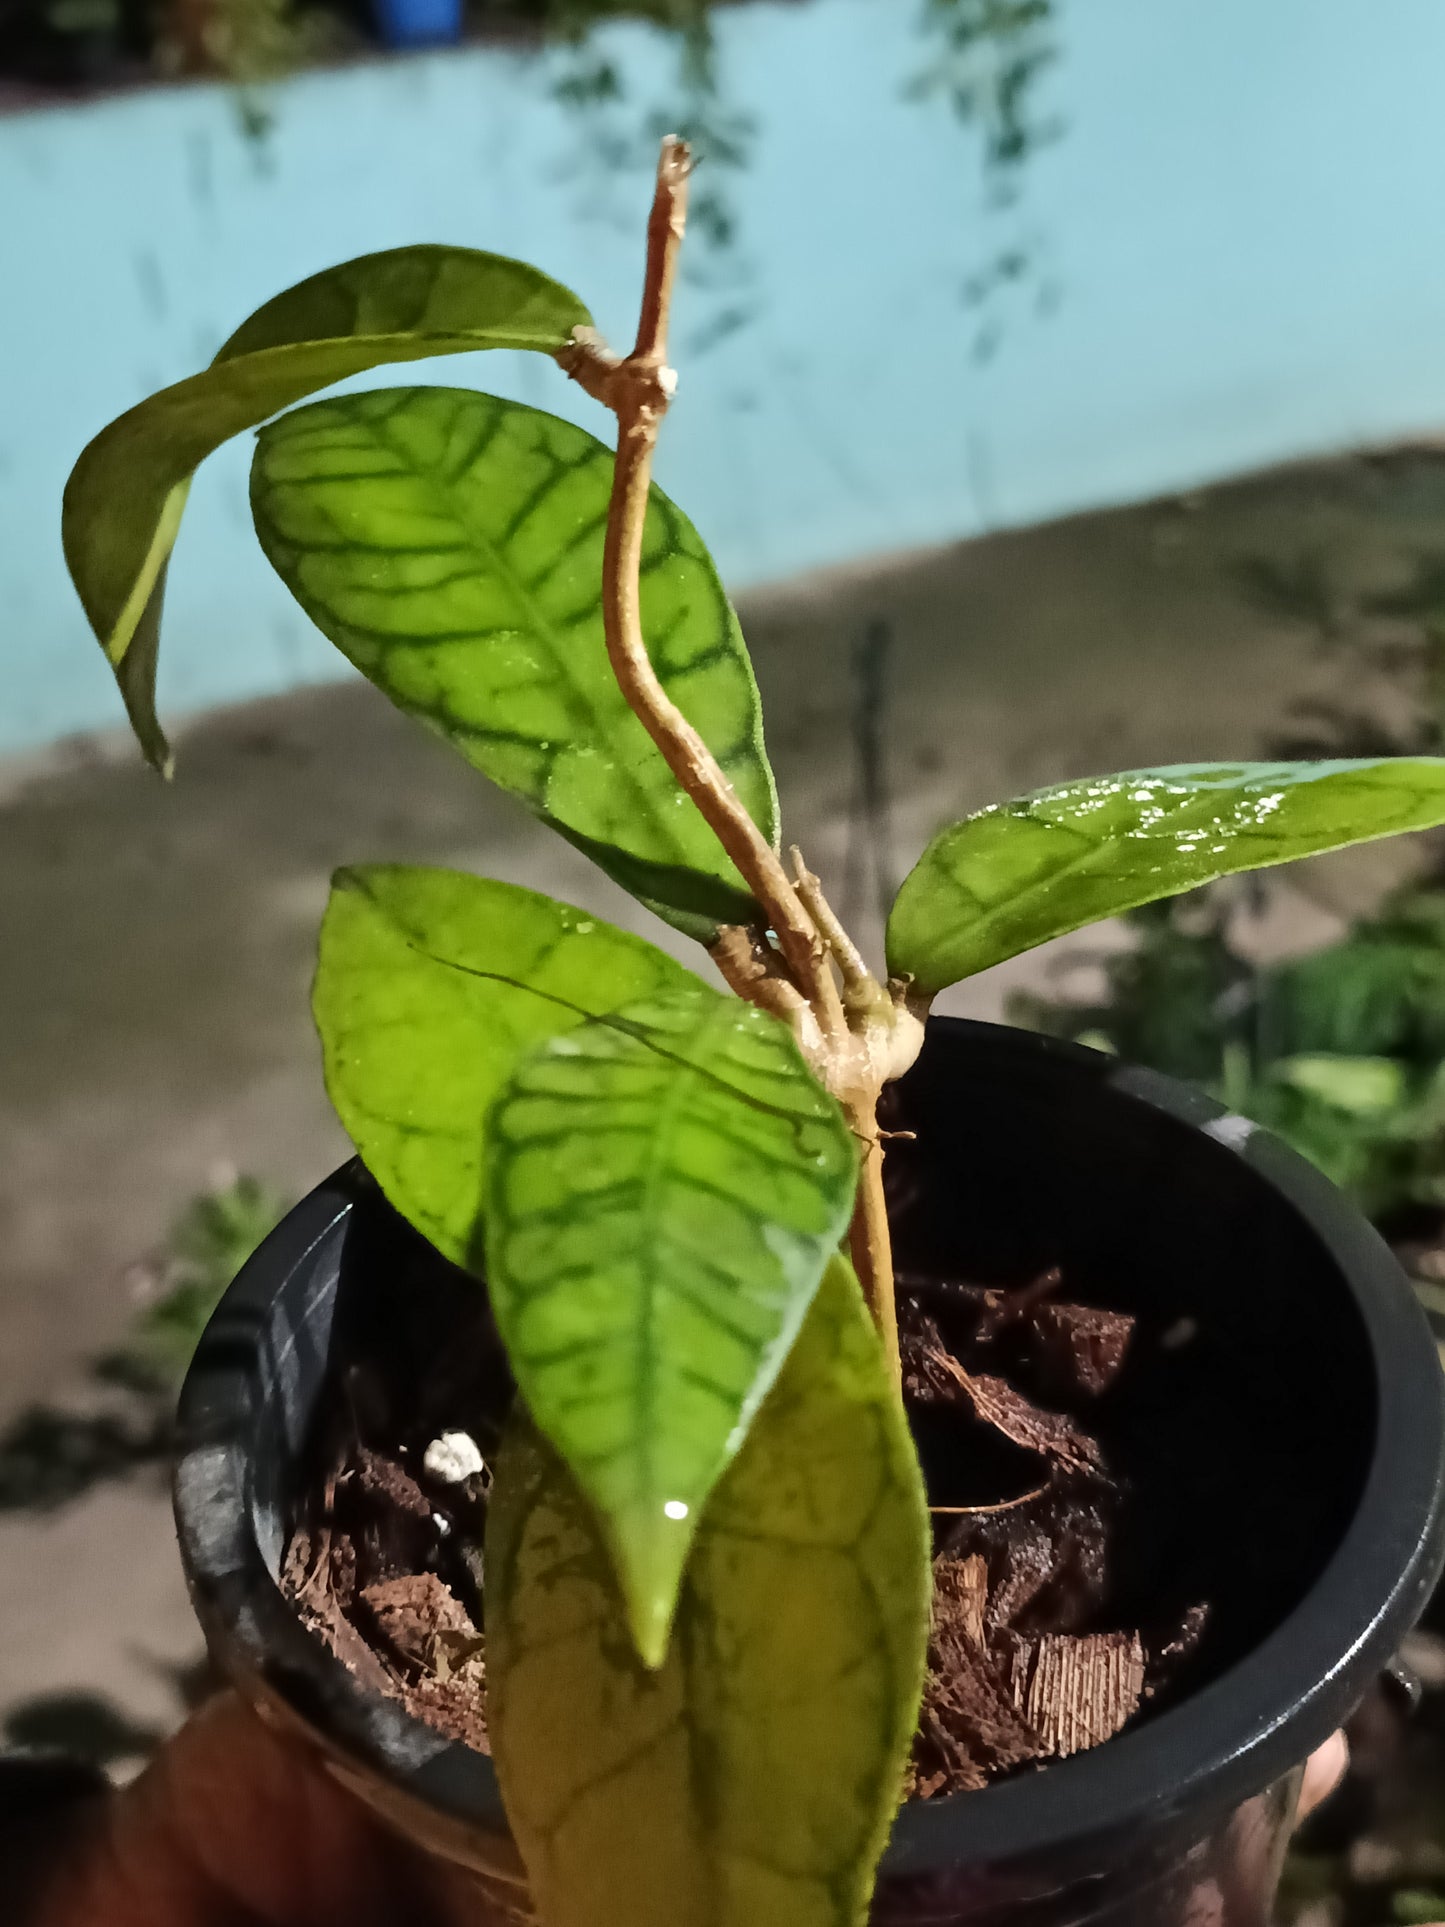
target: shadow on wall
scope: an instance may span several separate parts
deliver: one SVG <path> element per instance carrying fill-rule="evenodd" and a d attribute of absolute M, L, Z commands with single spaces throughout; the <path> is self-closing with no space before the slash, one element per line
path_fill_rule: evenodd
<path fill-rule="evenodd" d="M 0 1750 L 80 1759 L 106 1771 L 144 1761 L 169 1735 L 170 1728 L 134 1720 L 104 1694 L 84 1691 L 47 1693 L 12 1705 L 0 1726 Z M 207 1658 L 189 1665 L 157 1665 L 170 1697 L 186 1712 L 196 1709 L 216 1690 L 217 1681 Z"/>
<path fill-rule="evenodd" d="M 49 1511 L 76 1500 L 100 1484 L 139 1473 L 163 1476 L 169 1459 L 176 1396 L 194 1348 L 222 1292 L 284 1212 L 285 1200 L 255 1179 L 243 1176 L 192 1201 L 178 1218 L 162 1251 L 135 1280 L 142 1303 L 123 1345 L 91 1361 L 87 1392 L 99 1409 L 76 1409 L 47 1404 L 30 1405 L 0 1435 L 0 1512 Z"/>

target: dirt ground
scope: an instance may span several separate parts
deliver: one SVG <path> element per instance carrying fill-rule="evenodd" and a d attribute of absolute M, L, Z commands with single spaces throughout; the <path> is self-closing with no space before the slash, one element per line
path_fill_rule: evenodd
<path fill-rule="evenodd" d="M 167 789 L 118 738 L 74 742 L 0 772 L 0 1425 L 26 1406 L 73 1398 L 91 1358 L 120 1335 L 132 1306 L 127 1281 L 187 1201 L 227 1169 L 254 1173 L 297 1196 L 346 1154 L 322 1091 L 306 1002 L 312 940 L 331 870 L 348 860 L 390 858 L 452 864 L 531 884 L 648 929 L 610 884 L 363 685 L 343 682 L 200 718 L 179 729 L 178 777 Z M 878 884 L 898 877 L 939 822 L 990 799 L 1098 769 L 1257 755 L 1312 701 L 1400 709 L 1387 665 L 1362 666 L 1359 638 L 1406 653 L 1420 621 L 1373 608 L 1445 561 L 1445 452 L 1416 448 L 1289 469 L 1177 499 L 837 571 L 743 598 L 787 821 L 855 927 L 876 945 Z M 48 1516 L 0 1516 L 0 1733 L 54 1721 L 123 1759 L 177 1716 L 180 1672 L 198 1656 L 158 1486 L 133 1479 Z M 1399 849 L 1303 867 L 1278 891 L 1270 942 L 1290 948 L 1326 938 L 1409 860 Z M 997 1017 L 1008 989 L 1061 967 L 1057 945 L 956 991 L 943 1007 Z"/>

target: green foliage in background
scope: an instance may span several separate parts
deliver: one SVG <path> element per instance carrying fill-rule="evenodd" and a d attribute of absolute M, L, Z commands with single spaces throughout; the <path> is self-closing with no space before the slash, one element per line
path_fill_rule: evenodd
<path fill-rule="evenodd" d="M 1445 888 L 1412 886 L 1360 921 L 1344 938 L 1308 956 L 1255 969 L 1231 939 L 1231 905 L 1225 897 L 1186 899 L 1154 905 L 1130 917 L 1137 945 L 1101 960 L 1106 994 L 1094 1004 L 1020 994 L 1011 1001 L 1010 1016 L 1018 1022 L 1107 1048 L 1126 1058 L 1202 1084 L 1233 1108 L 1276 1131 L 1309 1157 L 1370 1216 L 1388 1227 L 1412 1207 L 1445 1208 Z"/>
<path fill-rule="evenodd" d="M 156 1280 L 156 1294 L 133 1319 L 123 1346 L 105 1361 L 108 1376 L 124 1378 L 139 1388 L 173 1400 L 202 1333 L 223 1292 L 287 1210 L 288 1202 L 279 1191 L 251 1176 L 243 1175 L 218 1189 L 200 1194 L 188 1205 L 171 1230 Z"/>
<path fill-rule="evenodd" d="M 531 20 L 562 36 L 574 36 L 597 24 L 626 19 L 642 19 L 664 28 L 684 32 L 694 31 L 704 24 L 718 0 L 482 0 L 479 16 Z"/>
<path fill-rule="evenodd" d="M 1055 38 L 1055 0 L 923 0 L 921 24 L 937 47 L 930 65 L 914 81 L 914 91 L 923 97 L 942 94 L 962 121 L 979 126 L 984 134 L 986 165 L 997 195 L 1009 194 L 1014 174 L 1035 150 L 1056 136 L 1057 126 L 1035 110 L 1034 95 L 1038 80 L 1060 57 Z"/>

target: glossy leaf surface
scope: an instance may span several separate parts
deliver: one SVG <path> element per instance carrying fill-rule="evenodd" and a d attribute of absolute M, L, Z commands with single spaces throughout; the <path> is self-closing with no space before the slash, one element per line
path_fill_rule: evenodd
<path fill-rule="evenodd" d="M 898 1800 L 921 1690 L 931 1587 L 929 1524 L 912 1440 L 855 1278 L 841 1257 L 831 1264 L 795 1348 L 705 1514 L 683 1584 L 673 1641 L 660 1671 L 642 1668 L 628 1638 L 624 1609 L 594 1517 L 565 1467 L 525 1420 L 517 1422 L 498 1469 L 488 1528 L 488 1697 L 494 1754 L 512 1828 L 526 1860 L 540 1917 L 560 1927 L 859 1927 Z"/>
<path fill-rule="evenodd" d="M 338 872 L 322 925 L 313 1006 L 321 1038 L 327 1089 L 343 1124 L 390 1201 L 448 1258 L 461 1265 L 474 1261 L 479 1241 L 487 1115 L 518 1060 L 542 1042 L 615 1008 L 662 994 L 706 989 L 692 974 L 651 945 L 568 906 L 512 885 L 441 869 L 371 866 Z"/>
<path fill-rule="evenodd" d="M 591 317 L 571 292 L 524 263 L 460 247 L 415 246 L 365 256 L 306 279 L 262 306 L 224 344 L 209 369 L 150 397 L 109 424 L 83 451 L 66 488 L 63 521 L 65 555 L 85 611 L 115 670 L 133 726 L 150 761 L 165 768 L 170 756 L 154 708 L 155 670 L 165 567 L 176 537 L 191 476 L 201 461 L 228 439 L 327 386 L 381 364 L 500 347 L 556 352 Z"/>
<path fill-rule="evenodd" d="M 980 811 L 937 835 L 902 886 L 887 925 L 889 971 L 912 976 L 926 995 L 1052 938 L 1139 905 L 1216 879 L 1404 831 L 1430 828 L 1445 822 L 1445 759 L 1393 758 L 1319 763 L 1182 765 L 1071 782 Z"/>
<path fill-rule="evenodd" d="M 485 1210 L 487 1274 L 492 1304 L 518 1384 L 537 1423 L 563 1455 L 604 1522 L 620 1575 L 634 1637 L 647 1664 L 661 1663 L 683 1566 L 705 1502 L 777 1375 L 850 1216 L 857 1164 L 856 1145 L 838 1106 L 815 1081 L 783 1023 L 697 982 L 550 1039 L 517 1066 L 490 1116 Z"/>
<path fill-rule="evenodd" d="M 737 875 L 619 691 L 607 658 L 602 619 L 602 556 L 613 469 L 613 451 L 577 427 L 543 412 L 468 391 L 425 387 L 337 398 L 292 413 L 262 431 L 253 471 L 253 508 L 261 544 L 288 587 L 326 635 L 400 707 L 431 722 L 477 768 L 579 842 L 629 886 L 662 900 L 670 869 L 694 880 L 689 910 L 712 906 L 716 920 L 750 915 Z M 642 614 L 650 651 L 665 687 L 706 740 L 764 833 L 776 836 L 776 799 L 762 744 L 758 695 L 737 622 L 706 550 L 685 517 L 654 489 L 642 561 Z M 639 886 L 637 865 L 653 866 Z"/>

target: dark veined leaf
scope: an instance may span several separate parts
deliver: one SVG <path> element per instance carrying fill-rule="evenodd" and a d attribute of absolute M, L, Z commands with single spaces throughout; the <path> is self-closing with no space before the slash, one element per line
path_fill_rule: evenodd
<path fill-rule="evenodd" d="M 1214 880 L 1378 837 L 1445 824 L 1445 758 L 1393 758 L 1312 763 L 1183 765 L 1070 782 L 982 810 L 937 835 L 902 886 L 888 922 L 889 971 L 911 976 L 924 996 L 1052 938 L 1134 907 Z"/>
<path fill-rule="evenodd" d="M 607 660 L 602 617 L 602 556 L 614 461 L 613 451 L 581 429 L 540 411 L 469 391 L 422 387 L 336 398 L 295 411 L 262 431 L 253 469 L 253 511 L 263 548 L 293 594 L 326 635 L 400 707 L 431 722 L 481 772 L 522 799 L 647 899 L 675 903 L 679 877 L 693 879 L 685 913 L 745 922 L 754 914 L 734 869 L 626 702 Z M 776 839 L 776 796 L 763 748 L 758 694 L 738 625 L 707 551 L 681 512 L 654 488 L 642 561 L 642 616 L 650 651 L 666 689 L 702 734 L 766 836 Z"/>
<path fill-rule="evenodd" d="M 159 392 L 113 421 L 83 451 L 64 493 L 63 538 L 67 562 L 87 615 L 115 670 L 133 726 L 150 761 L 164 769 L 170 757 L 154 708 L 155 670 L 165 568 L 178 531 L 191 476 L 201 461 L 228 439 L 322 388 L 381 364 L 501 347 L 556 352 L 591 318 L 571 292 L 524 263 L 461 247 L 413 246 L 361 257 L 304 280 L 259 308 L 223 346 L 208 370 Z"/>
<path fill-rule="evenodd" d="M 489 1118 L 485 1213 L 490 1298 L 518 1384 L 538 1425 L 562 1454 L 600 1515 L 614 1552 L 634 1638 L 648 1665 L 662 1662 L 683 1566 L 704 1504 L 778 1373 L 849 1218 L 856 1177 L 857 1148 L 837 1103 L 814 1081 L 789 1030 L 775 1018 L 696 982 L 549 1039 L 516 1066 Z"/>
<path fill-rule="evenodd" d="M 388 1198 L 448 1258 L 461 1265 L 474 1260 L 479 1240 L 487 1114 L 516 1062 L 540 1043 L 622 1005 L 703 985 L 690 972 L 647 943 L 564 904 L 516 886 L 442 869 L 370 866 L 338 872 L 322 925 L 313 1006 L 322 1044 L 327 1089 L 342 1122 Z"/>
<path fill-rule="evenodd" d="M 486 1544 L 489 1725 L 508 1817 L 526 1862 L 539 1915 L 551 1927 L 693 1927 L 859 1927 L 900 1795 L 922 1684 L 931 1591 L 930 1532 L 921 1479 L 900 1401 L 850 1267 L 834 1259 L 778 1381 L 706 1511 L 686 1570 L 671 1649 L 657 1672 L 638 1663 L 603 1539 L 571 1474 L 525 1419 L 517 1420 L 497 1470 Z"/>

